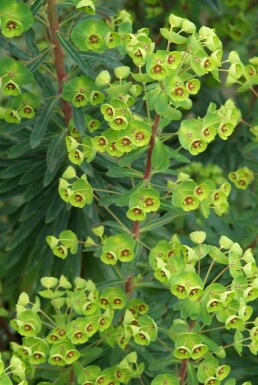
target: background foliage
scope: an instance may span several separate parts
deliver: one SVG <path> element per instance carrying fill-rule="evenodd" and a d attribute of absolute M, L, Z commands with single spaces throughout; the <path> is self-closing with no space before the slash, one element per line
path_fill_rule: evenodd
<path fill-rule="evenodd" d="M 19 38 L 11 40 L 0 34 L 0 57 L 10 56 L 26 64 L 34 76 L 33 91 L 37 90 L 41 103 L 35 118 L 17 125 L 0 121 L 0 202 L 1 214 L 0 261 L 1 323 L 3 332 L 0 338 L 1 350 L 7 350 L 9 341 L 19 338 L 6 326 L 13 316 L 19 292 L 25 291 L 32 297 L 39 288 L 41 276 L 58 276 L 63 274 L 69 278 L 80 276 L 92 279 L 101 286 L 108 281 L 114 283 L 119 281 L 116 272 L 102 263 L 99 258 L 94 257 L 91 249 L 83 249 L 81 244 L 76 254 L 70 259 L 60 260 L 54 256 L 44 240 L 50 233 L 56 236 L 65 229 L 73 230 L 83 242 L 88 236 L 97 239 L 92 230 L 96 224 L 103 224 L 110 228 L 110 232 L 121 228 L 114 219 L 114 215 L 124 219 L 125 208 L 112 206 L 112 216 L 103 191 L 98 192 L 100 207 L 94 204 L 80 209 L 68 207 L 58 194 L 58 179 L 69 164 L 65 143 L 66 130 L 60 110 L 54 99 L 57 93 L 53 55 L 45 28 L 46 21 L 43 1 L 27 2 L 37 20 L 33 29 L 29 29 Z M 97 14 L 107 20 L 116 12 L 124 8 L 132 13 L 136 29 L 150 27 L 150 35 L 158 47 L 164 49 L 159 30 L 165 23 L 170 12 L 188 18 L 199 26 L 204 25 L 214 28 L 223 42 L 225 58 L 231 50 L 237 50 L 243 62 L 247 64 L 249 58 L 257 55 L 258 43 L 258 32 L 255 26 L 258 15 L 258 8 L 255 1 L 247 0 L 236 1 L 194 0 L 188 1 L 150 0 L 140 1 L 129 0 L 112 2 L 98 2 Z M 195 175 L 213 173 L 217 179 L 227 178 L 229 172 L 245 166 L 258 173 L 258 133 L 249 129 L 258 125 L 257 89 L 238 94 L 236 85 L 225 89 L 223 75 L 221 84 L 209 76 L 203 80 L 201 89 L 194 101 L 191 115 L 204 116 L 210 101 L 220 106 L 231 96 L 241 111 L 244 122 L 239 124 L 233 135 L 226 141 L 214 141 L 203 154 L 190 158 L 191 166 L 175 160 L 174 169 Z M 183 242 L 189 243 L 188 235 L 192 230 L 206 230 L 208 243 L 215 244 L 222 233 L 240 244 L 244 249 L 251 247 L 257 251 L 258 219 L 257 178 L 247 190 L 232 189 L 229 212 L 221 217 L 212 214 L 206 219 L 196 212 L 181 216 L 176 221 L 153 219 L 142 241 L 152 248 L 160 238 L 170 238 L 172 234 L 178 234 Z M 116 51 L 99 54 L 84 51 L 74 58 L 68 41 L 72 28 L 78 20 L 79 12 L 66 6 L 72 1 L 60 1 L 59 10 L 61 19 L 67 17 L 70 22 L 63 25 L 61 37 L 64 51 L 70 55 L 66 62 L 69 77 L 84 73 L 95 79 L 100 70 L 112 70 L 121 65 L 132 65 L 128 58 L 124 62 L 122 54 Z M 115 191 L 125 192 L 131 185 L 131 178 L 114 178 L 116 162 L 108 157 L 97 156 L 92 163 L 83 162 L 79 167 L 90 179 L 93 188 L 103 190 L 111 187 Z M 241 359 L 233 349 L 229 361 L 233 369 L 233 373 L 240 381 L 252 380 L 254 384 L 258 381 L 256 367 L 258 358 L 245 351 Z M 142 288 L 142 297 L 150 304 L 151 315 L 157 322 L 171 309 L 167 291 L 153 287 Z M 155 342 L 149 351 L 153 361 L 153 368 L 161 363 L 156 358 L 167 355 Z M 79 131 L 83 131 L 85 123 L 80 109 L 74 109 L 74 123 Z M 105 365 L 112 349 L 107 346 L 97 353 L 98 364 Z M 87 106 L 83 112 L 95 119 L 101 118 L 98 110 Z M 169 176 L 161 174 L 154 177 L 156 185 L 163 184 Z M 214 333 L 218 345 L 226 342 L 224 334 Z M 144 170 L 141 157 L 134 164 L 135 169 Z M 138 353 L 144 361 L 145 351 L 139 347 Z M 119 358 L 120 352 L 113 353 L 113 361 Z M 175 150 L 177 145 L 173 139 L 169 143 Z M 193 162 L 200 162 L 202 167 L 194 166 Z M 171 127 L 178 127 L 177 122 L 173 122 Z M 171 320 L 168 316 L 166 320 L 168 326 Z M 190 117 L 187 110 L 183 117 Z M 124 224 L 131 227 L 128 219 Z M 139 104 L 138 111 L 144 106 Z M 3 104 L 5 96 L 1 95 Z"/>

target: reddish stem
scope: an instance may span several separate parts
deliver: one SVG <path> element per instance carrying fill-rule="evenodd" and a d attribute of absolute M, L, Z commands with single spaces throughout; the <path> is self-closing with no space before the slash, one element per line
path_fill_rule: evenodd
<path fill-rule="evenodd" d="M 132 231 L 134 236 L 134 239 L 138 240 L 139 239 L 140 229 L 140 223 L 139 221 L 135 221 L 133 225 Z"/>
<path fill-rule="evenodd" d="M 187 367 L 188 359 L 184 359 L 183 361 L 182 359 L 182 364 L 180 374 L 180 385 L 184 385 L 184 382 L 186 377 L 187 371 Z"/>
<path fill-rule="evenodd" d="M 153 126 L 152 127 L 152 131 L 149 148 L 148 150 L 147 161 L 144 177 L 144 180 L 149 180 L 151 176 L 152 168 L 152 166 L 151 159 L 154 145 L 160 119 L 160 115 L 156 114 L 154 120 Z"/>
<path fill-rule="evenodd" d="M 154 120 L 152 128 L 152 132 L 147 156 L 147 161 L 144 175 L 143 179 L 145 180 L 149 180 L 151 178 L 152 166 L 151 160 L 156 136 L 160 119 L 160 115 L 156 114 Z M 137 240 L 139 239 L 140 231 L 140 223 L 139 221 L 135 221 L 133 225 L 132 232 L 135 239 Z"/>
<path fill-rule="evenodd" d="M 51 41 L 54 46 L 54 52 L 56 72 L 57 75 L 58 89 L 59 94 L 61 94 L 63 90 L 63 84 L 67 78 L 64 61 L 64 56 L 62 48 L 57 38 L 57 33 L 59 30 L 59 25 L 57 11 L 57 0 L 47 0 L 48 8 L 48 15 L 50 31 L 50 35 Z M 72 116 L 72 110 L 70 104 L 66 101 L 62 99 L 61 101 L 62 105 L 62 109 L 64 116 L 66 128 Z"/>

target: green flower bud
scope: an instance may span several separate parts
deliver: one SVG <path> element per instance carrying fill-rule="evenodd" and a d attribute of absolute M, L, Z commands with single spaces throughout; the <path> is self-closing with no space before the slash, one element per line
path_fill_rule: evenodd
<path fill-rule="evenodd" d="M 93 138 L 92 139 L 92 143 L 95 150 L 101 152 L 102 154 L 105 150 L 108 142 L 106 138 L 103 136 L 97 136 Z"/>
<path fill-rule="evenodd" d="M 116 156 L 122 156 L 124 153 L 118 150 L 118 148 L 116 146 L 116 141 L 112 141 L 114 140 L 110 141 L 109 141 L 107 145 L 106 150 L 109 155 Z"/>
<path fill-rule="evenodd" d="M 145 220 L 146 216 L 146 215 L 143 210 L 139 207 L 136 206 L 136 207 L 131 208 L 127 211 L 126 216 L 133 221 L 141 221 Z"/>
<path fill-rule="evenodd" d="M 225 328 L 228 329 L 237 329 L 242 328 L 244 324 L 243 320 L 239 318 L 239 317 L 235 315 L 232 315 L 228 317 L 225 322 Z"/>
<path fill-rule="evenodd" d="M 6 111 L 5 109 L 4 117 L 5 121 L 9 123 L 13 123 L 18 124 L 21 122 L 21 118 L 18 112 L 14 110 L 8 109 Z"/>
<path fill-rule="evenodd" d="M 177 298 L 181 299 L 184 299 L 188 297 L 187 289 L 185 285 L 183 284 L 173 284 L 170 289 L 173 295 L 174 294 Z"/>
<path fill-rule="evenodd" d="M 98 51 L 104 45 L 104 41 L 101 35 L 93 33 L 94 34 L 92 34 L 88 36 L 86 41 L 86 45 L 89 50 L 94 50 Z M 105 85 L 103 84 L 99 84 L 95 83 L 98 85 Z"/>
<path fill-rule="evenodd" d="M 129 249 L 130 248 L 126 248 L 122 250 L 121 249 L 119 256 L 118 254 L 118 259 L 122 262 L 129 262 L 133 260 L 134 258 L 134 254 L 133 250 Z"/>
<path fill-rule="evenodd" d="M 19 115 L 23 118 L 31 119 L 34 118 L 35 114 L 35 112 L 33 108 L 28 105 L 26 105 L 26 106 L 19 110 Z"/>
<path fill-rule="evenodd" d="M 229 374 L 231 370 L 231 369 L 229 365 L 221 365 L 223 366 L 219 366 L 216 370 L 216 377 L 221 381 L 226 378 Z"/>
<path fill-rule="evenodd" d="M 88 104 L 88 99 L 85 94 L 80 92 L 78 93 L 74 96 L 72 100 L 72 104 L 76 107 L 82 107 Z"/>
<path fill-rule="evenodd" d="M 112 32 L 108 32 L 104 37 L 104 42 L 107 47 L 111 49 L 116 47 L 121 43 L 121 39 L 120 34 L 113 31 Z"/>
<path fill-rule="evenodd" d="M 49 357 L 48 361 L 50 365 L 59 366 L 65 366 L 66 364 L 66 363 L 63 356 L 60 354 L 54 354 Z"/>
<path fill-rule="evenodd" d="M 134 129 L 131 137 L 132 141 L 132 142 L 135 146 L 140 147 L 144 146 L 148 144 L 150 140 L 150 134 L 147 130 L 143 129 L 135 129 L 135 131 Z"/>
<path fill-rule="evenodd" d="M 155 376 L 151 383 L 151 385 L 178 385 L 178 381 L 177 377 L 174 376 L 170 374 L 157 374 L 159 375 Z"/>
<path fill-rule="evenodd" d="M 204 200 L 208 197 L 209 193 L 209 187 L 205 182 L 201 184 L 196 186 L 193 192 L 193 195 L 197 197 L 199 201 L 203 201 Z"/>
<path fill-rule="evenodd" d="M 179 85 L 179 86 L 174 87 L 169 94 L 172 100 L 178 102 L 183 101 L 187 99 L 189 95 L 189 92 L 187 88 L 183 86 Z"/>
<path fill-rule="evenodd" d="M 122 136 L 124 137 L 119 138 L 116 143 L 116 146 L 119 151 L 125 153 L 123 152 L 128 152 L 132 151 L 134 147 L 131 138 L 127 136 Z"/>
<path fill-rule="evenodd" d="M 105 95 L 102 93 L 98 91 L 94 91 L 94 89 L 90 94 L 89 100 L 91 104 L 91 105 L 95 106 L 96 105 L 103 102 L 105 98 Z"/>
<path fill-rule="evenodd" d="M 126 66 L 119 66 L 121 67 L 116 67 L 114 70 L 115 76 L 119 79 L 125 79 L 130 75 L 130 71 L 131 71 L 130 67 Z"/>
<path fill-rule="evenodd" d="M 130 91 L 131 94 L 135 97 L 139 96 L 142 92 L 142 87 L 143 86 L 136 84 L 132 86 L 129 91 Z"/>
<path fill-rule="evenodd" d="M 102 114 L 104 115 L 104 119 L 107 121 L 112 121 L 114 119 L 115 115 L 115 109 L 109 104 L 102 104 L 100 109 L 101 109 Z"/>
<path fill-rule="evenodd" d="M 206 238 L 206 233 L 203 231 L 196 231 L 191 233 L 190 232 L 189 236 L 192 242 L 197 243 L 195 244 L 200 244 L 204 242 Z"/>
<path fill-rule="evenodd" d="M 184 211 L 191 211 L 197 209 L 199 206 L 199 201 L 195 196 L 191 195 L 187 195 L 183 200 L 181 203 L 182 207 Z"/>
<path fill-rule="evenodd" d="M 116 254 L 112 251 L 113 252 L 109 251 L 111 252 L 106 252 L 101 255 L 100 258 L 102 262 L 106 264 L 115 265 L 117 262 L 117 258 Z"/>
<path fill-rule="evenodd" d="M 57 246 L 53 248 L 53 254 L 60 258 L 65 259 L 67 257 L 68 253 L 68 251 L 66 247 L 61 245 L 59 246 Z"/>
<path fill-rule="evenodd" d="M 191 358 L 194 360 L 196 360 L 204 356 L 208 351 L 209 350 L 207 346 L 203 344 L 197 344 L 195 345 L 194 345 L 191 351 Z"/>
<path fill-rule="evenodd" d="M 189 300 L 194 301 L 198 300 L 202 295 L 203 293 L 203 289 L 201 287 L 197 286 L 191 286 L 188 290 L 188 296 Z"/>
<path fill-rule="evenodd" d="M 56 287 L 58 284 L 58 279 L 54 277 L 44 277 L 40 279 L 40 281 L 43 287 L 46 287 L 47 289 Z"/>
<path fill-rule="evenodd" d="M 186 19 L 173 15 L 175 14 L 170 14 L 169 17 L 169 22 L 172 27 L 176 27 L 179 28 L 179 27 L 181 28 L 183 23 Z"/>
<path fill-rule="evenodd" d="M 197 94 L 200 88 L 200 81 L 197 79 L 193 79 L 191 80 L 186 83 L 186 87 L 190 95 L 194 95 Z"/>
<path fill-rule="evenodd" d="M 163 283 L 168 282 L 169 282 L 169 280 L 171 276 L 171 274 L 169 270 L 168 270 L 164 267 L 165 268 L 158 269 L 154 271 L 154 275 L 156 279 Z"/>
<path fill-rule="evenodd" d="M 220 381 L 215 377 L 211 377 L 213 376 L 209 377 L 208 377 L 204 383 L 204 385 L 220 385 Z"/>
<path fill-rule="evenodd" d="M 210 312 L 217 312 L 223 309 L 223 305 L 221 301 L 215 298 L 212 298 L 208 301 L 207 306 L 207 311 Z"/>
<path fill-rule="evenodd" d="M 70 161 L 74 164 L 79 165 L 83 162 L 84 158 L 84 154 L 79 150 L 77 149 L 73 149 L 75 150 L 70 150 L 68 153 L 68 157 Z"/>
<path fill-rule="evenodd" d="M 191 22 L 187 19 L 183 19 L 182 27 L 183 31 L 190 34 L 195 32 L 196 30 L 196 26 Z"/>
<path fill-rule="evenodd" d="M 219 126 L 217 131 L 220 138 L 224 140 L 227 140 L 229 136 L 233 133 L 235 126 L 230 123 L 224 123 Z"/>
<path fill-rule="evenodd" d="M 102 70 L 104 71 L 101 71 L 97 77 L 96 76 L 95 83 L 96 85 L 102 87 L 108 85 L 111 81 L 111 77 L 110 73 L 106 70 Z"/>
<path fill-rule="evenodd" d="M 134 335 L 134 340 L 136 344 L 137 342 L 137 344 L 145 346 L 150 344 L 150 337 L 147 332 L 142 331 L 140 331 Z"/>
<path fill-rule="evenodd" d="M 7 95 L 16 96 L 20 94 L 20 89 L 18 84 L 11 80 L 4 84 L 2 90 L 4 95 Z"/>
<path fill-rule="evenodd" d="M 9 19 L 5 21 L 2 26 L 2 34 L 7 37 L 10 38 L 17 36 L 20 36 L 23 32 L 23 25 L 18 21 L 13 19 Z"/>
<path fill-rule="evenodd" d="M 204 140 L 200 139 L 196 139 L 192 141 L 189 147 L 189 152 L 193 155 L 198 155 L 200 153 L 205 151 L 207 147 L 207 143 Z"/>
<path fill-rule="evenodd" d="M 95 5 L 93 1 L 91 0 L 82 0 L 77 4 L 76 8 L 82 10 L 88 14 L 93 15 L 95 14 Z"/>
<path fill-rule="evenodd" d="M 116 116 L 113 120 L 109 122 L 110 127 L 115 130 L 123 130 L 127 128 L 128 124 L 128 122 L 126 118 L 122 116 Z"/>
<path fill-rule="evenodd" d="M 188 359 L 190 358 L 191 354 L 190 350 L 185 346 L 179 346 L 179 347 L 175 349 L 173 355 L 174 353 L 174 357 L 181 360 Z"/>
<path fill-rule="evenodd" d="M 100 128 L 100 124 L 101 124 L 99 120 L 95 119 L 91 119 L 87 124 L 87 127 L 90 132 L 93 132 L 99 129 L 97 128 Z"/>

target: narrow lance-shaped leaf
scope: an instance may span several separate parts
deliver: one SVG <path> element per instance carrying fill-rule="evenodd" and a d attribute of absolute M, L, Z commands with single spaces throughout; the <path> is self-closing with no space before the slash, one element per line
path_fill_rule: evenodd
<path fill-rule="evenodd" d="M 33 149 L 37 147 L 41 142 L 44 136 L 47 127 L 50 120 L 53 109 L 57 102 L 57 99 L 52 100 L 48 101 L 43 109 L 39 118 L 32 131 L 30 138 L 30 142 L 31 146 Z"/>
<path fill-rule="evenodd" d="M 78 52 L 72 45 L 72 44 L 65 39 L 62 35 L 58 33 L 57 36 L 58 39 L 62 46 L 69 55 L 82 71 L 90 77 L 92 77 L 92 72 L 87 64 L 82 58 Z"/>

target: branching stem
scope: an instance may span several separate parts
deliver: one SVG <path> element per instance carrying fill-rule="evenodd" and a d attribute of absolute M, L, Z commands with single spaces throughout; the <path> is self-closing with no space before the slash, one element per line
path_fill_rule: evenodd
<path fill-rule="evenodd" d="M 48 10 L 48 15 L 51 41 L 54 46 L 54 52 L 56 72 L 57 75 L 58 89 L 59 94 L 61 94 L 63 90 L 63 84 L 67 78 L 64 61 L 64 56 L 62 48 L 60 43 L 57 37 L 57 33 L 59 30 L 59 24 L 57 12 L 57 0 L 47 0 Z M 72 116 L 72 111 L 71 106 L 68 102 L 62 99 L 61 101 L 62 105 L 62 109 L 64 117 L 66 128 Z"/>

